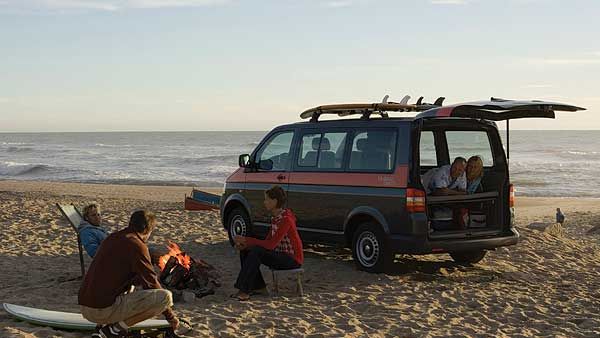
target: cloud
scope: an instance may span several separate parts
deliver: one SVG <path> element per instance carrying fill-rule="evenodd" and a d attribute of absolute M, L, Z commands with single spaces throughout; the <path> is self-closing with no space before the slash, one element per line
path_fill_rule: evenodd
<path fill-rule="evenodd" d="M 349 0 L 340 0 L 336 1 L 328 1 L 323 4 L 324 7 L 333 8 L 340 8 L 349 7 L 353 5 L 353 2 Z"/>
<path fill-rule="evenodd" d="M 553 88 L 554 86 L 555 85 L 547 84 L 530 84 L 522 86 L 522 88 L 535 89 Z"/>
<path fill-rule="evenodd" d="M 229 3 L 232 0 L 2 0 L 0 3 L 0 10 L 12 10 L 21 11 L 25 10 L 40 11 L 48 10 L 53 11 L 82 10 L 116 11 L 130 9 L 145 9 L 175 7 L 197 7 L 221 5 Z"/>
<path fill-rule="evenodd" d="M 434 5 L 463 5 L 467 4 L 468 1 L 466 0 L 430 0 L 430 3 Z"/>
<path fill-rule="evenodd" d="M 595 65 L 600 64 L 600 57 L 598 58 L 546 58 L 530 59 L 530 62 L 533 63 L 543 65 Z"/>

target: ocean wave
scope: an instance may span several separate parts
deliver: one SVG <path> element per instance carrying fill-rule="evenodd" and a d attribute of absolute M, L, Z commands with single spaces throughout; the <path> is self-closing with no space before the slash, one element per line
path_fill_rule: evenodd
<path fill-rule="evenodd" d="M 600 156 L 600 152 L 594 151 L 567 151 L 563 153 L 574 157 L 597 157 L 599 154 Z"/>
<path fill-rule="evenodd" d="M 550 183 L 532 180 L 522 179 L 514 179 L 511 183 L 515 185 L 515 187 L 543 187 L 552 185 Z"/>
<path fill-rule="evenodd" d="M 127 185 L 154 186 L 186 186 L 209 187 L 222 187 L 225 181 L 213 180 L 164 180 L 142 179 L 122 178 L 124 179 L 110 178 L 105 179 L 90 179 L 70 180 L 70 182 L 104 184 Z"/>
<path fill-rule="evenodd" d="M 0 144 L 4 145 L 15 146 L 29 146 L 33 145 L 31 143 L 19 142 L 3 142 Z"/>
<path fill-rule="evenodd" d="M 97 147 L 116 148 L 126 148 L 135 147 L 136 145 L 127 144 L 120 145 L 110 144 L 96 143 L 93 145 Z M 144 145 L 137 145 L 139 147 L 142 146 L 146 146 Z"/>
<path fill-rule="evenodd" d="M 47 165 L 41 164 L 33 164 L 10 162 L 0 163 L 0 176 L 17 176 L 34 175 L 38 175 L 46 173 L 51 171 L 51 167 Z"/>
<path fill-rule="evenodd" d="M 215 164 L 233 164 L 237 165 L 238 161 L 239 155 L 218 155 L 214 156 L 209 156 L 193 158 L 182 158 L 181 161 L 184 164 L 196 165 Z"/>
<path fill-rule="evenodd" d="M 34 148 L 28 147 L 21 147 L 11 146 L 7 148 L 6 151 L 10 153 L 18 153 L 29 152 L 34 151 Z"/>

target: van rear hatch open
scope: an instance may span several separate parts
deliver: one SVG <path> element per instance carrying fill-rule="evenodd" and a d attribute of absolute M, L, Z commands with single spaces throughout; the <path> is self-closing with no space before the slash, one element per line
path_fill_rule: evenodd
<path fill-rule="evenodd" d="M 435 196 L 427 195 L 426 201 L 430 230 L 429 238 L 433 240 L 478 238 L 499 236 L 508 230 L 507 217 L 509 213 L 509 189 L 508 170 L 503 168 L 508 168 L 509 148 L 509 121 L 513 119 L 532 118 L 555 118 L 555 111 L 574 112 L 585 108 L 560 103 L 534 100 L 527 101 L 507 100 L 492 98 L 488 101 L 483 101 L 463 103 L 454 105 L 435 107 L 417 115 L 416 119 L 443 121 L 450 119 L 442 125 L 447 125 L 449 129 L 457 128 L 455 123 L 451 122 L 452 118 L 458 118 L 463 121 L 474 120 L 507 121 L 507 131 L 506 159 L 494 164 L 496 177 L 491 184 L 485 185 L 485 191 L 470 195 Z M 438 126 L 433 130 L 443 134 L 436 138 L 436 142 L 441 144 L 443 163 L 449 164 L 456 155 L 450 156 L 444 130 Z M 466 221 L 458 227 L 459 219 L 463 219 L 463 214 L 467 212 Z M 502 150 L 496 149 L 494 156 L 502 155 Z M 489 138 L 501 142 L 497 136 Z M 417 172 L 424 174 L 420 168 Z"/>

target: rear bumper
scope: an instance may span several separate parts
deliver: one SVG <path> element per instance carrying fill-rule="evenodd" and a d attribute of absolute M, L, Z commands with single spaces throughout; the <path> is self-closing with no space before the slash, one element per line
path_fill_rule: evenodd
<path fill-rule="evenodd" d="M 427 236 L 423 237 L 396 235 L 389 235 L 389 243 L 390 247 L 395 253 L 418 254 L 426 254 L 450 252 L 465 251 L 490 250 L 499 247 L 514 245 L 518 243 L 520 235 L 515 229 L 511 228 L 507 233 L 497 236 L 470 238 L 438 240 L 430 240 Z"/>

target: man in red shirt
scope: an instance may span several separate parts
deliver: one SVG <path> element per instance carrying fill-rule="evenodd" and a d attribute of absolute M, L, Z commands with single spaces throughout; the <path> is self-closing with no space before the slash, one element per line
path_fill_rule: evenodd
<path fill-rule="evenodd" d="M 81 286 L 78 299 L 83 317 L 102 326 L 93 336 L 105 338 L 112 337 L 121 337 L 126 335 L 129 327 L 162 313 L 175 331 L 179 325 L 179 321 L 170 307 L 173 305 L 171 292 L 162 288 L 157 279 L 146 243 L 156 223 L 155 215 L 145 210 L 138 210 L 131 215 L 129 226 L 123 230 L 109 235 L 102 243 L 93 260 Z M 130 291 L 134 285 L 141 286 L 142 290 Z"/>
<path fill-rule="evenodd" d="M 265 192 L 264 206 L 273 215 L 271 229 L 267 237 L 263 240 L 247 237 L 236 236 L 234 240 L 236 248 L 240 250 L 241 268 L 235 286 L 240 291 L 232 296 L 242 301 L 248 300 L 252 291 L 264 289 L 266 285 L 260 271 L 260 265 L 263 264 L 275 269 L 292 269 L 299 268 L 303 263 L 303 252 L 302 243 L 296 227 L 296 217 L 290 209 L 282 209 L 286 202 L 286 193 L 280 186 L 274 186 Z"/>

